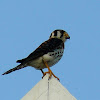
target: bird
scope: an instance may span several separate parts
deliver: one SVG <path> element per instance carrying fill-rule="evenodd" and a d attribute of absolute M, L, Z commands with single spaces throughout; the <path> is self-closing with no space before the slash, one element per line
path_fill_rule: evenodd
<path fill-rule="evenodd" d="M 62 58 L 64 51 L 65 45 L 65 41 L 69 39 L 70 39 L 70 37 L 67 32 L 61 29 L 57 29 L 53 31 L 50 36 L 48 40 L 44 42 L 28 56 L 27 57 L 20 60 L 15 61 L 18 63 L 20 63 L 19 65 L 9 70 L 2 74 L 3 75 L 8 74 L 14 71 L 24 68 L 28 66 L 34 67 L 36 69 L 41 71 L 43 75 L 42 79 L 48 72 L 49 74 L 49 79 L 50 79 L 52 75 L 59 80 L 59 78 L 55 75 L 54 74 L 51 70 L 50 67 L 51 67 L 57 63 Z M 46 68 L 49 70 L 46 72 L 44 72 L 43 69 Z"/>

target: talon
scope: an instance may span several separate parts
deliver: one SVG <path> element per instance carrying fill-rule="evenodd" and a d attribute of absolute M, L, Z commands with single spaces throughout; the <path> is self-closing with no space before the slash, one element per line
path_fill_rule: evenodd
<path fill-rule="evenodd" d="M 50 79 L 52 75 L 56 78 L 57 78 L 58 81 L 59 79 L 59 78 L 53 74 L 53 73 L 49 67 L 47 63 L 47 61 L 46 63 L 43 59 L 44 65 L 48 68 L 48 72 L 43 73 L 43 75 L 42 79 L 46 74 L 47 73 L 51 74 L 49 75 L 49 79 Z M 43 71 L 42 70 L 42 72 L 43 72 Z"/>
<path fill-rule="evenodd" d="M 43 80 L 43 77 L 47 74 L 45 73 L 50 73 L 48 72 L 44 72 L 42 78 Z"/>
<path fill-rule="evenodd" d="M 56 79 L 60 81 L 60 79 L 52 73 L 52 75 L 56 78 L 58 78 Z"/>
<path fill-rule="evenodd" d="M 56 79 L 60 81 L 58 77 L 54 75 L 52 71 L 50 69 L 49 71 L 44 73 L 42 78 L 42 80 L 44 76 L 48 73 L 51 75 L 49 75 L 49 79 L 50 79 L 52 75 L 56 78 L 58 78 Z"/>

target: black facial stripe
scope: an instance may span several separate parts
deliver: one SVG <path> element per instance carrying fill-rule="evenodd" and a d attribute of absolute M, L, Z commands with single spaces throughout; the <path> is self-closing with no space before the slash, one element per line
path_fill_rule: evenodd
<path fill-rule="evenodd" d="M 52 32 L 50 36 L 51 38 L 52 34 Z"/>
<path fill-rule="evenodd" d="M 60 38 L 64 37 L 63 36 L 63 33 L 62 32 Z"/>
<path fill-rule="evenodd" d="M 62 38 L 65 31 L 63 30 L 59 31 L 61 32 L 61 34 L 60 38 Z"/>
<path fill-rule="evenodd" d="M 54 31 L 54 36 L 57 36 L 57 30 Z"/>

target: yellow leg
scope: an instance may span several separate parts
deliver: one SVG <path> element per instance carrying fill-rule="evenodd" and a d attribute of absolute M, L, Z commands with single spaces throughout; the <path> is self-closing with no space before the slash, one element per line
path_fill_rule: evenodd
<path fill-rule="evenodd" d="M 45 65 L 48 69 L 48 70 L 49 71 L 44 73 L 42 79 L 47 73 L 51 74 L 49 75 L 49 79 L 50 79 L 52 75 L 59 80 L 59 78 L 53 74 L 53 73 L 49 67 L 47 63 L 47 61 L 46 63 L 43 59 L 43 61 Z"/>

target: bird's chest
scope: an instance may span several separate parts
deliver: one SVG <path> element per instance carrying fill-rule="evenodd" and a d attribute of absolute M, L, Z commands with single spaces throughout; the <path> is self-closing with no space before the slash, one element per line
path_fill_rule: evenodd
<path fill-rule="evenodd" d="M 60 60 L 63 54 L 64 50 L 62 49 L 58 49 L 53 52 L 49 53 L 50 56 L 53 57 L 53 60 L 58 60 L 56 61 Z"/>
<path fill-rule="evenodd" d="M 48 65 L 51 66 L 55 64 L 61 59 L 63 55 L 64 49 L 58 49 L 54 50 L 54 52 L 50 52 L 47 54 L 43 56 L 44 60 L 47 61 Z"/>
<path fill-rule="evenodd" d="M 46 68 L 46 67 L 43 62 L 43 60 L 46 61 L 49 66 L 50 67 L 54 65 L 62 58 L 64 50 L 63 48 L 58 48 L 60 49 L 56 49 L 52 52 L 47 52 L 49 53 L 45 54 L 37 59 L 31 62 L 30 62 L 29 66 L 32 66 L 36 68 L 37 69 L 41 69 Z"/>

